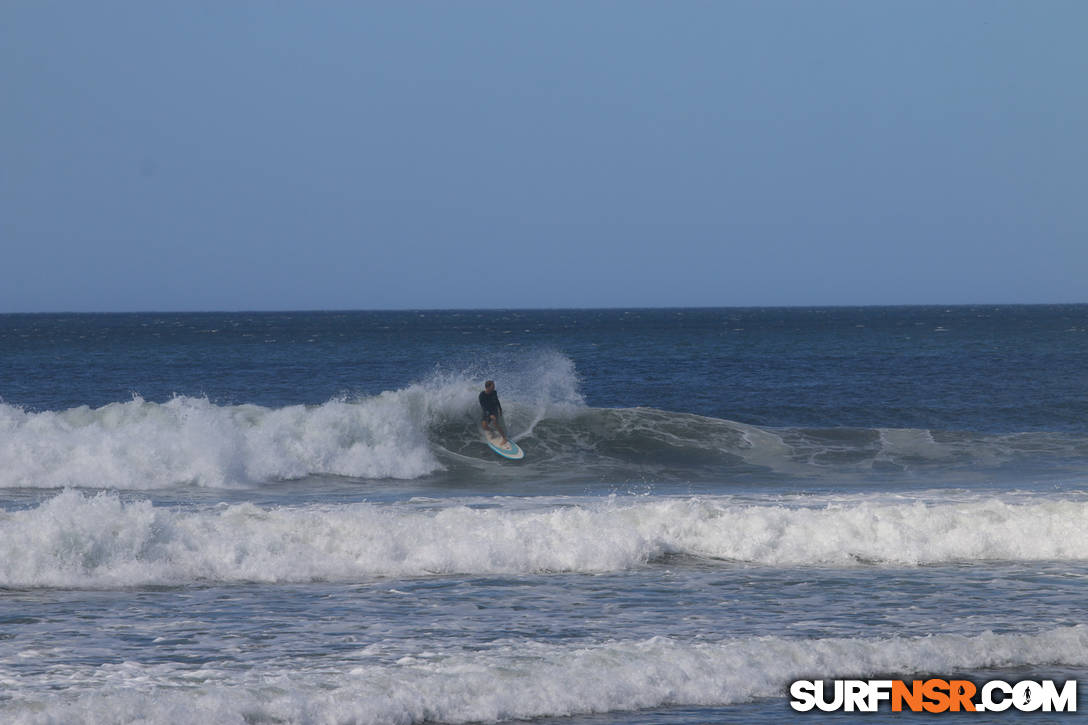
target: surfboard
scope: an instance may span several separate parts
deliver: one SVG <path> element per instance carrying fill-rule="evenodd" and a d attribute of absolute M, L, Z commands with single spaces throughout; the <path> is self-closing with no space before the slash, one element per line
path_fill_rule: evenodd
<path fill-rule="evenodd" d="M 485 435 L 485 439 L 489 447 L 497 454 L 507 459 L 518 460 L 524 458 L 524 451 L 513 441 L 508 439 L 505 445 L 501 443 L 501 436 L 495 433 L 487 432 Z"/>

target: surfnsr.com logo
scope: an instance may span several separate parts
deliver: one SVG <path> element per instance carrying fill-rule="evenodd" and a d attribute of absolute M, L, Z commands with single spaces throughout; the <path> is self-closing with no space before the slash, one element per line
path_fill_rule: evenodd
<path fill-rule="evenodd" d="M 1077 680 L 1068 680 L 1059 687 L 1053 680 L 1009 682 L 998 680 L 988 681 L 979 686 L 968 680 L 935 679 L 906 681 L 899 680 L 797 680 L 790 685 L 791 706 L 795 711 L 806 712 L 816 709 L 822 711 L 877 712 L 885 702 L 893 712 L 907 711 L 936 713 L 951 712 L 999 712 L 1011 709 L 1022 712 L 1077 712 Z"/>

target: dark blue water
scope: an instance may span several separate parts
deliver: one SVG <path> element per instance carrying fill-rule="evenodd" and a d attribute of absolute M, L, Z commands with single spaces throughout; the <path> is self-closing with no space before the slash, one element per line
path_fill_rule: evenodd
<path fill-rule="evenodd" d="M 501 364 L 513 351 L 557 350 L 574 360 L 585 401 L 596 408 L 646 406 L 771 426 L 835 426 L 949 429 L 981 432 L 1045 430 L 1088 431 L 1088 307 L 1081 305 L 997 307 L 780 308 L 652 310 L 336 312 L 0 316 L 0 393 L 6 402 L 36 410 L 56 410 L 81 405 L 100 406 L 138 395 L 159 403 L 174 395 L 205 396 L 216 402 L 280 406 L 298 403 L 318 404 L 344 394 L 372 395 L 427 378 L 435 369 Z"/>
<path fill-rule="evenodd" d="M 582 723 L 779 722 L 789 718 L 787 683 L 799 677 L 963 675 L 980 681 L 1088 675 L 1088 629 L 1084 624 L 1088 574 L 1088 305 L 1015 307 L 242 313 L 0 316 L 0 720 L 17 723 L 308 723 L 540 721 Z M 509 430 L 527 453 L 518 464 L 496 459 L 479 438 L 476 395 L 487 378 L 496 379 Z M 972 715 L 948 720 L 1004 723 L 1010 716 Z"/>

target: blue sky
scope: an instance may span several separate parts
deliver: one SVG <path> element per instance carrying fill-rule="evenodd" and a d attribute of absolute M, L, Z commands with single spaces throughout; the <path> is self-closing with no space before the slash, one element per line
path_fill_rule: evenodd
<path fill-rule="evenodd" d="M 64 2 L 6 0 L 0 29 L 0 236 L 5 253 L 0 312 L 74 311 L 1088 302 L 1088 3 L 1078 2 L 364 2 Z"/>

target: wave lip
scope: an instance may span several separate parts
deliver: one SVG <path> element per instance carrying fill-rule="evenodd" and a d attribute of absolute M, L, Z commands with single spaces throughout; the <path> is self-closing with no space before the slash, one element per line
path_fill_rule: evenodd
<path fill-rule="evenodd" d="M 0 587 L 102 587 L 185 584 L 195 582 L 275 582 L 358 581 L 381 577 L 623 571 L 676 555 L 776 567 L 914 566 L 969 561 L 1088 561 L 1088 501 L 1054 500 L 1011 504 L 989 497 L 949 503 L 848 501 L 808 507 L 738 504 L 728 499 L 665 499 L 560 505 L 528 509 L 449 507 L 428 510 L 410 505 L 353 504 L 265 509 L 249 503 L 186 511 L 155 507 L 147 500 L 128 502 L 113 494 L 86 495 L 71 489 L 31 509 L 0 514 Z"/>
<path fill-rule="evenodd" d="M 0 711 L 13 724 L 119 722 L 198 724 L 232 713 L 239 720 L 264 722 L 449 723 L 488 722 L 678 706 L 721 706 L 783 696 L 788 682 L 802 678 L 841 678 L 1049 666 L 1088 667 L 1088 627 L 1080 625 L 1030 634 L 933 635 L 920 638 L 795 639 L 768 637 L 697 643 L 665 638 L 578 645 L 504 641 L 479 651 L 422 652 L 391 662 L 374 662 L 365 650 L 324 666 L 301 660 L 288 666 L 229 669 L 211 662 L 195 670 L 176 664 L 145 665 L 133 662 L 52 670 L 45 676 L 64 681 L 64 688 L 37 687 L 0 704 Z M 48 699 L 36 693 L 49 690 Z"/>

